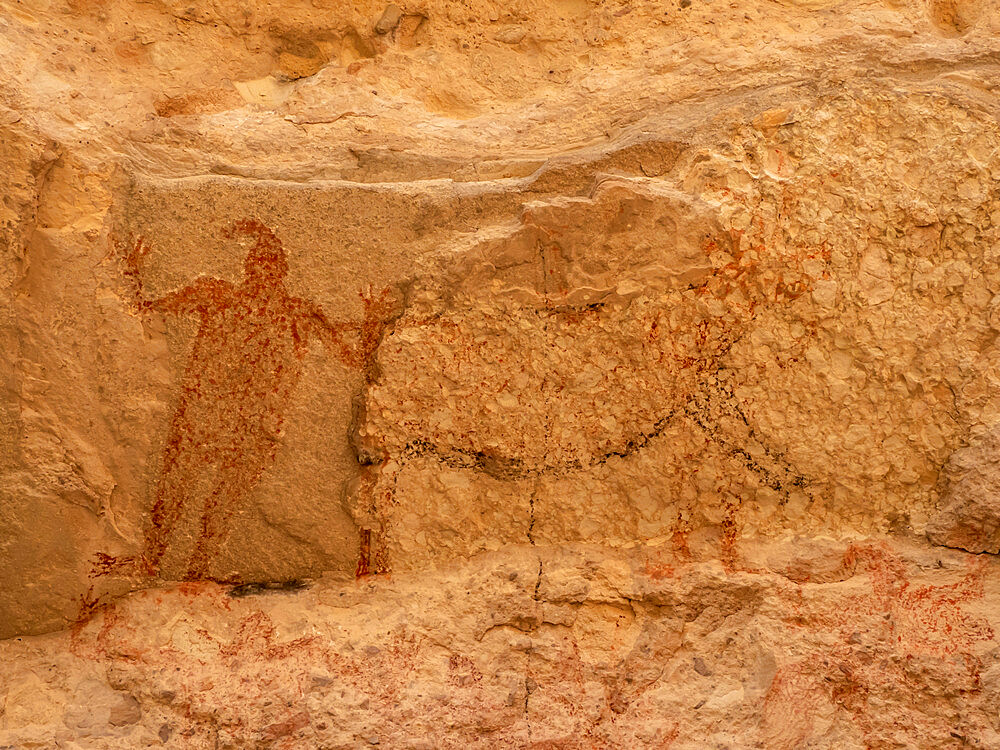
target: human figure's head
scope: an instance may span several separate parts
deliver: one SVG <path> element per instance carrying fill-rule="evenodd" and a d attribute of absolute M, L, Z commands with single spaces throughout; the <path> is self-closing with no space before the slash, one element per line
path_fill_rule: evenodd
<path fill-rule="evenodd" d="M 243 219 L 236 222 L 223 232 L 228 239 L 240 235 L 247 235 L 256 240 L 248 251 L 244 261 L 244 282 L 255 285 L 269 286 L 281 283 L 288 271 L 287 253 L 279 239 L 266 225 L 255 219 Z"/>

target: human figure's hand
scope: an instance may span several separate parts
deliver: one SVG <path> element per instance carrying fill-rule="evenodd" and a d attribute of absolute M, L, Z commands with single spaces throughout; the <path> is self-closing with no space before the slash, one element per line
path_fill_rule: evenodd
<path fill-rule="evenodd" d="M 377 296 L 372 286 L 368 285 L 367 289 L 363 290 L 358 294 L 361 298 L 365 313 L 363 325 L 378 323 L 384 324 L 392 320 L 397 312 L 398 302 L 390 287 L 385 287 Z"/>
<path fill-rule="evenodd" d="M 143 296 L 142 283 L 140 272 L 141 263 L 149 253 L 151 249 L 142 237 L 139 238 L 121 254 L 123 269 L 123 274 L 128 285 L 132 303 L 141 310 L 147 308 L 148 304 Z"/>
<path fill-rule="evenodd" d="M 369 363 L 378 346 L 385 328 L 399 315 L 400 302 L 388 286 L 377 293 L 370 285 L 358 293 L 362 301 L 363 313 L 361 320 L 331 322 L 317 306 L 310 306 L 309 316 L 321 338 L 328 347 L 339 353 L 340 359 L 349 366 L 363 368 Z"/>
<path fill-rule="evenodd" d="M 103 552 L 96 552 L 93 558 L 89 578 L 95 578 L 107 575 L 130 578 L 137 578 L 152 577 L 156 575 L 156 568 L 143 555 L 113 556 Z"/>
<path fill-rule="evenodd" d="M 143 237 L 138 237 L 130 248 L 125 251 L 123 257 L 126 273 L 133 274 L 138 273 L 141 263 L 151 250 L 150 246 L 146 243 Z"/>

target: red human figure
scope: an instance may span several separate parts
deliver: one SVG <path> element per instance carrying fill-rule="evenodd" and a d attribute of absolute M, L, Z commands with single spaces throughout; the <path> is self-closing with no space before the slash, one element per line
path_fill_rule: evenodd
<path fill-rule="evenodd" d="M 184 373 L 177 405 L 170 424 L 149 523 L 140 555 L 116 558 L 99 553 L 92 575 L 115 573 L 130 575 L 156 575 L 184 516 L 190 519 L 192 503 L 200 502 L 185 580 L 205 579 L 211 559 L 226 536 L 229 522 L 246 501 L 276 458 L 286 409 L 299 380 L 310 340 L 319 340 L 346 365 L 364 368 L 374 352 L 394 307 L 387 289 L 377 298 L 369 291 L 361 294 L 366 314 L 360 323 L 331 322 L 317 304 L 289 294 L 284 281 L 288 271 L 287 254 L 276 234 L 256 219 L 242 219 L 224 231 L 225 238 L 248 235 L 253 243 L 246 256 L 240 284 L 216 278 L 199 278 L 188 286 L 151 301 L 145 297 L 138 268 L 149 249 L 141 238 L 124 257 L 126 279 L 132 287 L 135 307 L 139 312 L 197 316 L 199 324 Z"/>

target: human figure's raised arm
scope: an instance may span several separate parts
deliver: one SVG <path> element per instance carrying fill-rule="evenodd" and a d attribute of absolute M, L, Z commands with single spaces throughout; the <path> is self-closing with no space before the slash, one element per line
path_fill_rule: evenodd
<path fill-rule="evenodd" d="M 218 279 L 200 277 L 184 288 L 170 292 L 160 298 L 148 299 L 145 294 L 140 268 L 142 261 L 151 249 L 141 236 L 124 255 L 124 275 L 131 299 L 130 303 L 139 312 L 158 312 L 180 314 L 187 314 L 199 312 L 222 305 L 227 292 L 231 291 L 231 284 Z"/>
<path fill-rule="evenodd" d="M 364 316 L 360 322 L 332 322 L 318 306 L 310 303 L 304 312 L 309 324 L 309 330 L 315 333 L 326 346 L 336 352 L 345 364 L 356 367 L 366 366 L 378 345 L 385 328 L 397 315 L 397 303 L 389 288 L 384 289 L 377 297 L 370 288 L 359 293 L 363 304 Z"/>
<path fill-rule="evenodd" d="M 300 321 L 307 338 L 315 336 L 324 344 L 328 351 L 333 350 L 343 362 L 348 362 L 353 356 L 352 346 L 344 339 L 344 334 L 358 329 L 358 325 L 344 322 L 332 323 L 319 306 L 310 302 L 302 302 L 300 312 Z"/>

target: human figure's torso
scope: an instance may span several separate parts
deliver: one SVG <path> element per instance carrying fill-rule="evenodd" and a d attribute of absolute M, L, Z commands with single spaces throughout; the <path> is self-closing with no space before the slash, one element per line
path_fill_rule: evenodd
<path fill-rule="evenodd" d="M 235 442 L 251 448 L 255 439 L 278 430 L 284 408 L 301 375 L 302 361 L 308 345 L 309 325 L 303 318 L 304 302 L 288 295 L 282 285 L 260 293 L 243 286 L 227 285 L 226 294 L 218 294 L 198 305 L 199 325 L 186 367 L 179 410 L 185 412 L 185 422 L 194 428 L 192 438 L 217 445 Z"/>

